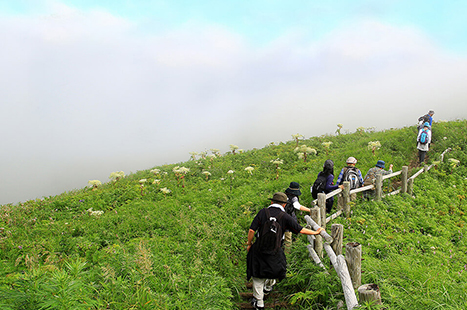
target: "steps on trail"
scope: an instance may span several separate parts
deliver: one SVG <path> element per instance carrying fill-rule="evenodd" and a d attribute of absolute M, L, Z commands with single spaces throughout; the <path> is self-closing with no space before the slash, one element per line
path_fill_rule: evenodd
<path fill-rule="evenodd" d="M 272 291 L 270 294 L 265 295 L 264 299 L 265 305 L 265 309 L 287 309 L 290 305 L 286 302 L 284 297 L 281 293 Z M 253 297 L 252 292 L 242 292 L 238 294 L 247 302 L 236 303 L 239 309 L 255 309 L 251 305 L 250 301 Z M 247 289 L 252 289 L 252 283 L 248 281 L 245 285 Z"/>

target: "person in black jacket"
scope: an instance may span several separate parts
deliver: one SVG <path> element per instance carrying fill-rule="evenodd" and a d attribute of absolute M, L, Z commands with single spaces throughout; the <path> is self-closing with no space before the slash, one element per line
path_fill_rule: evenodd
<path fill-rule="evenodd" d="M 274 254 L 265 254 L 260 251 L 257 238 L 253 244 L 254 235 L 258 232 L 261 237 L 261 230 L 264 224 L 268 220 L 266 213 L 269 212 L 269 216 L 274 218 L 282 228 L 282 232 L 288 230 L 294 233 L 298 233 L 310 235 L 316 235 L 325 229 L 320 228 L 316 231 L 304 228 L 298 224 L 298 222 L 285 212 L 284 208 L 287 203 L 287 195 L 281 192 L 277 192 L 270 198 L 271 202 L 270 206 L 259 211 L 253 220 L 248 231 L 247 250 L 247 279 L 252 279 L 253 283 L 253 295 L 252 304 L 255 309 L 264 309 L 264 289 L 266 281 L 270 279 L 276 279 L 279 281 L 285 278 L 286 274 L 286 258 L 282 247 L 279 247 Z"/>

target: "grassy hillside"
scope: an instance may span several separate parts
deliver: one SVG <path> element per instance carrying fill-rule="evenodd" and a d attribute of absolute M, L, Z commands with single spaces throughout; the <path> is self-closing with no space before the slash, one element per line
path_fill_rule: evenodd
<path fill-rule="evenodd" d="M 195 157 L 186 162 L 150 168 L 100 185 L 14 205 L 2 205 L 0 215 L 0 302 L 3 309 L 234 309 L 245 282 L 245 246 L 247 230 L 256 212 L 267 205 L 273 192 L 285 190 L 291 181 L 298 181 L 302 187 L 301 203 L 308 206 L 312 200 L 309 189 L 326 159 L 334 159 L 336 178 L 347 157 L 354 156 L 359 160 L 357 165 L 364 173 L 380 159 L 400 170 L 404 164 L 413 167 L 417 156 L 415 126 L 378 132 L 361 128 L 354 133 L 289 141 L 243 152 L 237 150 L 221 155 L 211 156 L 216 150 Z M 454 149 L 446 156 L 461 161 L 457 166 L 448 160 L 416 179 L 413 198 L 405 195 L 386 198 L 381 203 L 357 201 L 350 219 L 338 218 L 335 222 L 344 224 L 346 242 L 357 241 L 363 245 L 364 255 L 362 282 L 376 282 L 380 287 L 384 304 L 390 309 L 466 309 L 467 248 L 464 238 L 465 233 L 467 154 L 466 149 L 467 121 L 434 123 L 434 137 L 427 161 L 431 163 L 448 147 Z M 343 299 L 340 284 L 334 272 L 326 276 L 307 257 L 305 236 L 299 236 L 288 258 L 290 276 L 276 287 L 287 296 L 297 309 L 336 309 L 337 300 Z M 305 145 L 317 151 L 308 155 L 306 161 L 295 152 L 297 146 Z M 381 147 L 374 153 L 368 148 L 369 142 L 380 141 Z M 385 190 L 389 190 L 393 185 L 386 183 Z"/>

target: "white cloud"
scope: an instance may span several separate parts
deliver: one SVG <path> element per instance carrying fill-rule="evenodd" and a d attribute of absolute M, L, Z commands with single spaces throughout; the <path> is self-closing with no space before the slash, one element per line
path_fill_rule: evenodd
<path fill-rule="evenodd" d="M 0 21 L 0 40 L 5 45 L 0 51 L 0 84 L 4 86 L 0 117 L 0 129 L 11 134 L 4 137 L 0 160 L 7 164 L 2 169 L 2 175 L 10 181 L 1 185 L 2 203 L 49 195 L 77 187 L 84 187 L 89 179 L 107 180 L 109 172 L 122 170 L 127 173 L 167 162 L 175 162 L 188 159 L 190 151 L 200 151 L 214 147 L 227 150 L 232 143 L 244 148 L 261 147 L 272 141 L 291 140 L 291 134 L 299 132 L 307 137 L 335 131 L 337 123 L 343 123 L 346 130 L 361 126 L 384 128 L 409 125 L 429 109 L 435 109 L 436 115 L 444 119 L 467 116 L 466 93 L 462 84 L 467 72 L 466 59 L 454 59 L 435 46 L 425 35 L 416 29 L 399 28 L 373 21 L 365 21 L 338 29 L 319 42 L 306 42 L 300 35 L 292 34 L 260 48 L 252 46 L 245 39 L 222 28 L 193 22 L 163 33 L 152 33 L 129 21 L 101 10 L 83 11 L 57 4 L 55 10 L 48 16 L 5 18 Z M 37 174 L 24 178 L 25 172 L 39 169 Z"/>

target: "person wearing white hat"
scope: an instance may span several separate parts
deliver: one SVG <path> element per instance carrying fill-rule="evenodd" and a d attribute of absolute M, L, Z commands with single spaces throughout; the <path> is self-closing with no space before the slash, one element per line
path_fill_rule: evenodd
<path fill-rule="evenodd" d="M 346 162 L 347 166 L 342 169 L 338 177 L 337 181 L 337 185 L 342 185 L 347 180 L 350 184 L 350 190 L 363 186 L 363 182 L 364 183 L 361 171 L 357 167 L 356 169 L 357 159 L 354 157 L 349 157 Z M 338 205 L 343 208 L 343 198 L 341 194 L 338 199 Z M 355 193 L 350 195 L 350 200 L 353 201 L 357 198 Z"/>

